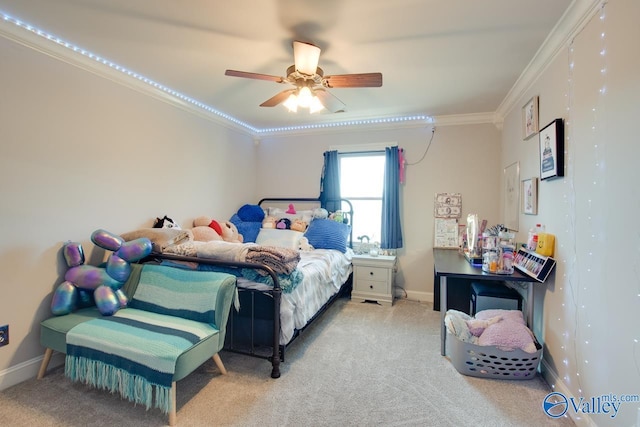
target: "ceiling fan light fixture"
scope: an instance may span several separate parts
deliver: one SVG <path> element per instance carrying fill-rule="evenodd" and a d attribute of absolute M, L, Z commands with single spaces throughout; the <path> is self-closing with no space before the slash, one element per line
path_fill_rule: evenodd
<path fill-rule="evenodd" d="M 296 93 L 292 93 L 283 104 L 288 110 L 289 112 L 293 112 L 293 113 L 297 112 L 298 104 L 298 97 L 294 94 Z"/>
<path fill-rule="evenodd" d="M 306 86 L 303 87 L 298 90 L 298 105 L 301 107 L 305 108 L 309 108 L 311 104 L 314 95 L 312 93 L 310 88 Z"/>
<path fill-rule="evenodd" d="M 314 95 L 312 98 L 311 105 L 310 103 L 309 109 L 311 114 L 318 112 L 324 109 L 324 105 L 321 102 L 318 97 Z"/>
<path fill-rule="evenodd" d="M 321 49 L 318 47 L 309 43 L 294 41 L 293 45 L 295 65 L 296 70 L 307 75 L 311 76 L 315 74 L 318 65 Z"/>

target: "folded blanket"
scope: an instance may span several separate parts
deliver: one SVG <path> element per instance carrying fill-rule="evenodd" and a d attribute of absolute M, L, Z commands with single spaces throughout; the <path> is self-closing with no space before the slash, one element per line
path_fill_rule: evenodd
<path fill-rule="evenodd" d="M 144 404 L 148 409 L 153 405 L 167 414 L 170 408 L 170 391 L 177 358 L 184 352 L 203 339 L 219 331 L 209 324 L 135 309 L 128 308 L 119 311 L 113 316 L 94 319 L 75 326 L 67 334 L 67 353 L 65 367 L 65 375 L 73 381 L 79 381 L 91 386 L 120 393 L 122 397 L 134 402 Z"/>
<path fill-rule="evenodd" d="M 122 240 L 129 241 L 141 238 L 148 238 L 152 243 L 152 250 L 157 253 L 163 253 L 167 248 L 171 246 L 185 243 L 193 240 L 193 236 L 191 230 L 182 230 L 171 228 L 144 228 L 121 234 Z"/>
<path fill-rule="evenodd" d="M 208 242 L 203 242 L 195 246 L 197 257 L 204 258 L 213 258 L 217 260 L 233 262 L 244 262 L 246 258 L 247 252 L 253 244 L 248 244 L 234 243 L 223 241 L 210 241 Z"/>
<path fill-rule="evenodd" d="M 201 242 L 195 241 L 184 244 L 171 246 L 165 249 L 165 253 L 186 256 L 195 256 L 201 258 L 206 258 L 230 262 L 249 262 L 253 263 L 264 264 L 272 268 L 276 274 L 289 275 L 294 271 L 300 260 L 300 254 L 298 250 L 267 245 L 260 245 L 253 243 L 234 243 L 223 241 L 217 241 Z M 261 271 L 260 274 L 267 275 L 267 273 Z"/>
<path fill-rule="evenodd" d="M 291 274 L 297 266 L 300 260 L 300 255 L 297 250 L 273 246 L 259 245 L 252 245 L 247 248 L 246 261 L 249 262 L 265 264 L 273 269 L 277 274 Z"/>

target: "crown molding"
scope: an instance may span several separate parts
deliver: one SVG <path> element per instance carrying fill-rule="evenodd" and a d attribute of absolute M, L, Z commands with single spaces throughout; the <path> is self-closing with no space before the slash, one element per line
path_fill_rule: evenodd
<path fill-rule="evenodd" d="M 431 124 L 443 126 L 482 124 L 491 123 L 501 130 L 504 118 L 515 106 L 519 107 L 519 101 L 535 82 L 552 61 L 588 22 L 596 11 L 605 4 L 607 0 L 574 0 L 563 15 L 495 112 L 437 116 L 420 115 L 403 117 L 386 117 L 355 119 L 347 121 L 261 129 L 236 119 L 197 100 L 175 91 L 99 56 L 17 20 L 0 12 L 0 36 L 66 63 L 127 87 L 227 128 L 247 134 L 257 141 L 264 137 L 357 131 L 368 130 L 377 130 L 421 127 Z"/>
<path fill-rule="evenodd" d="M 454 115 L 434 116 L 434 124 L 441 126 L 466 125 L 481 124 L 485 124 L 489 123 L 501 128 L 501 120 L 492 112 L 487 112 L 485 113 L 478 113 Z"/>
<path fill-rule="evenodd" d="M 584 27 L 596 11 L 606 4 L 606 0 L 574 0 L 554 27 L 525 69 L 519 77 L 495 112 L 501 123 L 514 107 L 520 107 L 521 100 L 540 76 L 556 57 L 573 39 Z"/>
<path fill-rule="evenodd" d="M 166 103 L 230 129 L 252 134 L 259 130 L 248 124 L 238 120 L 195 99 L 173 90 L 163 85 L 116 64 L 94 53 L 79 47 L 11 17 L 0 12 L 0 36 L 45 55 L 109 80 Z"/>

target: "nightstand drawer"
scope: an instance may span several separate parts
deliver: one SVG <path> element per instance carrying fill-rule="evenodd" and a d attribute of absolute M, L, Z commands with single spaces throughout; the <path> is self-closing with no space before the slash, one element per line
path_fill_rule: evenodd
<path fill-rule="evenodd" d="M 359 291 L 377 294 L 385 294 L 385 295 L 390 293 L 389 287 L 389 283 L 386 281 L 378 281 L 363 279 L 357 281 L 355 285 L 355 289 Z"/>
<path fill-rule="evenodd" d="M 354 255 L 352 260 L 353 270 L 353 286 L 351 297 L 352 301 L 374 301 L 379 304 L 391 306 L 393 303 L 393 289 L 395 266 L 396 260 L 395 256 L 383 256 L 373 257 L 366 255 Z"/>
<path fill-rule="evenodd" d="M 385 268 L 365 266 L 359 266 L 355 268 L 356 272 L 356 277 L 361 280 L 387 281 L 389 269 Z"/>

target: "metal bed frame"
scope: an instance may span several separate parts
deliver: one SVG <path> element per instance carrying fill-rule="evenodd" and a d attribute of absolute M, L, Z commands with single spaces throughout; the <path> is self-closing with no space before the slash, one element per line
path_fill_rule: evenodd
<path fill-rule="evenodd" d="M 285 351 L 299 336 L 310 325 L 340 297 L 350 291 L 352 280 L 351 274 L 336 294 L 329 299 L 307 323 L 304 327 L 295 331 L 291 340 L 285 345 L 280 344 L 280 313 L 282 290 L 277 275 L 271 267 L 262 264 L 242 262 L 225 262 L 207 258 L 188 257 L 166 254 L 154 254 L 150 258 L 157 260 L 166 260 L 192 262 L 217 266 L 224 268 L 248 268 L 265 271 L 273 280 L 273 288 L 269 290 L 238 288 L 240 307 L 239 311 L 232 310 L 227 325 L 224 350 L 264 359 L 269 360 L 272 366 L 271 378 L 280 378 L 280 365 L 285 359 Z M 270 203 L 320 203 L 319 198 L 264 198 L 257 204 Z M 348 210 L 343 211 L 351 225 L 353 220 L 353 207 L 347 199 L 340 199 L 341 204 L 348 206 Z M 348 245 L 352 248 L 352 231 L 348 240 Z"/>

